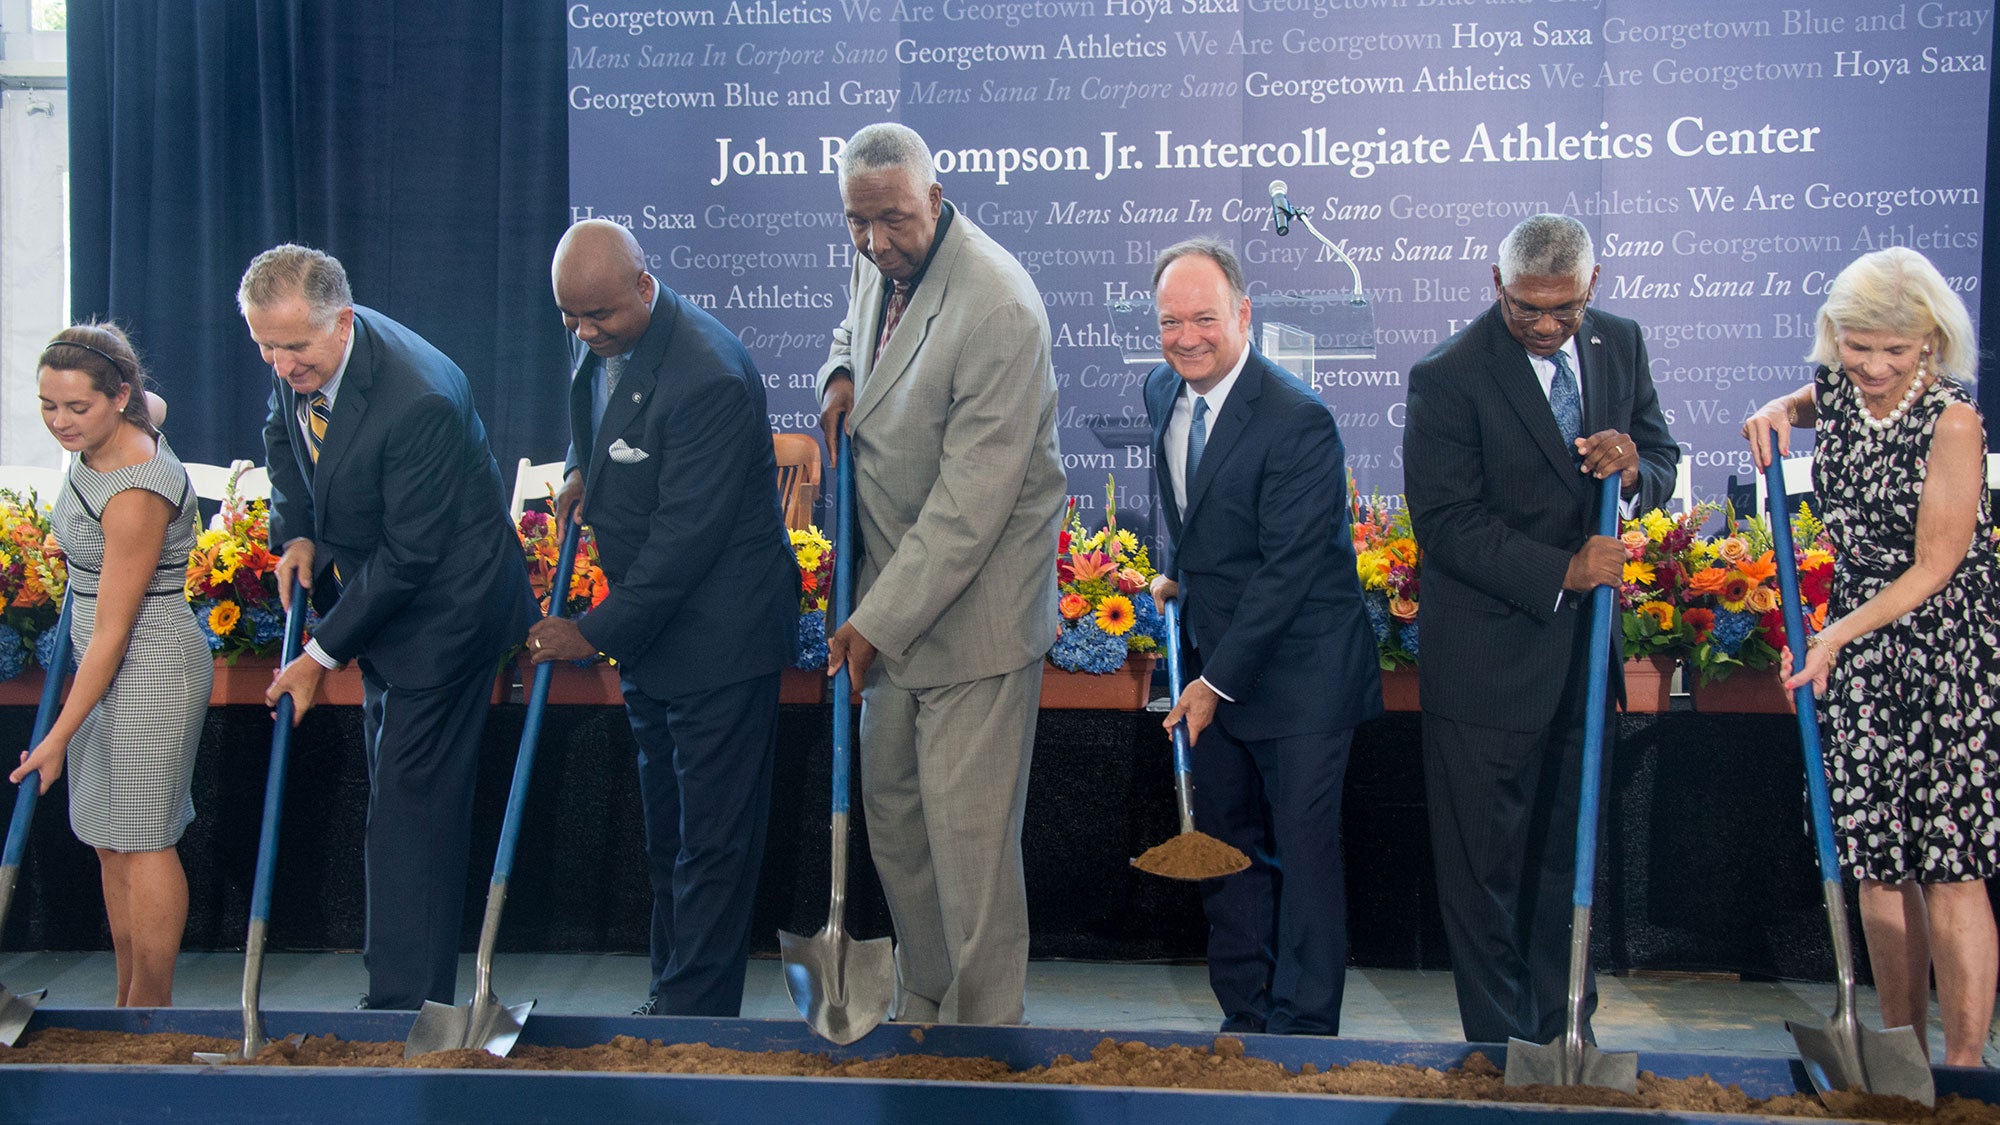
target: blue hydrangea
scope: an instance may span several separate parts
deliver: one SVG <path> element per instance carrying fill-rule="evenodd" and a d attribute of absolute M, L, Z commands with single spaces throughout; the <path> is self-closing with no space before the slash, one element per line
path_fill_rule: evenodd
<path fill-rule="evenodd" d="M 1106 633 L 1096 625 L 1094 619 L 1086 618 L 1066 625 L 1050 652 L 1050 659 L 1058 667 L 1066 670 L 1096 673 L 1109 673 L 1121 667 L 1127 655 L 1127 648 L 1123 638 Z"/>
<path fill-rule="evenodd" d="M 1165 620 L 1151 596 L 1143 590 L 1130 596 L 1135 612 L 1134 626 L 1126 635 L 1128 640 L 1136 634 L 1152 638 L 1157 644 L 1165 645 Z"/>
<path fill-rule="evenodd" d="M 252 640 L 255 645 L 262 646 L 280 641 L 284 631 L 284 619 L 282 613 L 277 610 L 261 606 L 252 606 L 244 613 L 252 627 Z"/>
<path fill-rule="evenodd" d="M 1386 595 L 1379 591 L 1365 591 L 1364 596 L 1364 606 L 1378 644 L 1386 642 L 1389 636 L 1392 620 L 1388 610 Z"/>
<path fill-rule="evenodd" d="M 1413 622 L 1399 626 L 1398 635 L 1403 647 L 1414 658 L 1419 656 L 1419 627 L 1417 622 Z"/>
<path fill-rule="evenodd" d="M 190 604 L 190 608 L 195 618 L 198 627 L 212 652 L 221 650 L 225 640 L 210 628 L 209 621 L 210 612 L 217 604 L 214 599 L 204 599 Z"/>
<path fill-rule="evenodd" d="M 0 624 L 0 680 L 10 680 L 20 675 L 29 663 L 30 655 L 28 647 L 17 630 L 11 626 Z"/>
<path fill-rule="evenodd" d="M 825 612 L 821 610 L 811 610 L 801 614 L 798 621 L 797 647 L 792 666 L 802 669 L 825 669 L 829 659 L 828 643 L 825 626 Z"/>
<path fill-rule="evenodd" d="M 1716 650 L 1733 657 L 1737 655 L 1747 636 L 1756 623 L 1756 615 L 1747 612 L 1722 610 L 1717 613 L 1715 625 L 1709 641 Z"/>
<path fill-rule="evenodd" d="M 51 667 L 54 659 L 54 651 L 59 633 L 58 629 L 52 626 L 38 633 L 35 645 L 35 663 L 45 669 Z M 76 654 L 72 651 L 69 658 L 69 667 L 63 670 L 66 674 L 75 670 L 76 664 Z"/>

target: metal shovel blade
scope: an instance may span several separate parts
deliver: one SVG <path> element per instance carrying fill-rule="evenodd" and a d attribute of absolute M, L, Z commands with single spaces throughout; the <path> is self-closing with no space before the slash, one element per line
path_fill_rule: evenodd
<path fill-rule="evenodd" d="M 0 1046 L 13 1047 L 27 1026 L 39 1001 L 46 996 L 46 988 L 18 995 L 0 984 Z"/>
<path fill-rule="evenodd" d="M 827 927 L 810 938 L 783 931 L 778 934 L 788 991 L 801 1016 L 815 1033 L 840 1046 L 859 1040 L 888 1018 L 896 995 L 896 974 L 892 940 L 886 937 L 857 941 Z"/>
<path fill-rule="evenodd" d="M 208 1052 L 198 1051 L 192 1053 L 196 1061 L 210 1065 L 219 1065 L 242 1062 L 261 1053 L 263 1049 L 277 1043 L 287 1044 L 294 1052 L 303 1044 L 304 1034 L 295 1034 L 280 1040 L 260 1039 L 253 1049 L 247 1049 L 244 1044 L 225 1052 Z"/>
<path fill-rule="evenodd" d="M 1516 1038 L 1509 1038 L 1504 1082 L 1508 1086 L 1545 1085 L 1585 1085 L 1612 1088 L 1628 1093 L 1636 1093 L 1637 1055 L 1631 1052 L 1603 1052 L 1585 1041 L 1573 1058 L 1563 1038 L 1547 1044 L 1536 1044 Z"/>
<path fill-rule="evenodd" d="M 1835 1100 L 1848 1091 L 1898 1096 L 1932 1107 L 1935 1103 L 1935 1081 L 1928 1060 L 1911 1027 L 1876 1030 L 1834 1019 L 1819 1027 L 1793 1021 L 1786 1021 L 1813 1087 L 1830 1108 L 1838 1110 Z"/>
<path fill-rule="evenodd" d="M 406 1043 L 405 1059 L 437 1051 L 460 1049 L 481 1049 L 501 1058 L 507 1056 L 515 1044 L 536 1001 L 532 1000 L 511 1006 L 501 1004 L 495 997 L 486 994 L 463 1006 L 455 1006 L 426 1001 L 417 1015 Z"/>

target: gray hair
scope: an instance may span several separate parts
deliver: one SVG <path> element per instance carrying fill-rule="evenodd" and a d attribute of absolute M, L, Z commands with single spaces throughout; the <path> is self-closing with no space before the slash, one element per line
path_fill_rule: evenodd
<path fill-rule="evenodd" d="M 1161 252 L 1156 260 L 1152 276 L 1152 286 L 1157 290 L 1161 276 L 1174 261 L 1187 256 L 1204 257 L 1214 262 L 1222 271 L 1230 287 L 1232 300 L 1239 299 L 1247 295 L 1243 272 L 1239 261 L 1231 249 L 1219 239 L 1208 236 L 1199 236 L 1178 243 Z"/>
<path fill-rule="evenodd" d="M 1572 276 L 1580 286 L 1587 286 L 1596 266 L 1591 234 L 1579 221 L 1569 216 L 1545 213 L 1524 220 L 1505 237 L 1499 249 L 1499 268 L 1503 285 L 1521 277 L 1551 278 Z"/>
<path fill-rule="evenodd" d="M 336 258 L 322 251 L 299 245 L 288 243 L 267 250 L 252 260 L 241 279 L 237 295 L 239 311 L 246 314 L 253 308 L 268 308 L 296 296 L 304 299 L 308 307 L 311 325 L 318 330 L 328 327 L 341 310 L 352 305 L 352 295 L 344 268 Z"/>
<path fill-rule="evenodd" d="M 921 137 L 912 129 L 895 122 L 881 122 L 862 127 L 847 141 L 840 158 L 840 179 L 843 184 L 854 174 L 898 167 L 908 172 L 919 190 L 926 190 L 936 182 L 935 168 L 930 151 Z"/>
<path fill-rule="evenodd" d="M 1838 334 L 1845 332 L 1880 332 L 1925 339 L 1933 348 L 1932 368 L 1970 389 L 1977 377 L 1977 346 L 1965 303 L 1924 255 L 1906 247 L 1891 247 L 1863 255 L 1843 269 L 1834 280 L 1817 315 L 1815 342 L 1808 361 L 1838 369 L 1840 356 Z"/>

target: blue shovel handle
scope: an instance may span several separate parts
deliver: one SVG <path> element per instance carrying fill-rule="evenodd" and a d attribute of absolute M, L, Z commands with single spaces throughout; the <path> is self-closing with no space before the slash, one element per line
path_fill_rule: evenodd
<path fill-rule="evenodd" d="M 851 610 L 856 560 L 854 556 L 858 537 L 855 533 L 856 503 L 852 455 L 849 438 L 842 427 L 837 439 L 839 451 L 835 485 L 835 554 L 833 599 L 826 631 L 829 636 L 845 622 Z M 832 679 L 832 814 L 837 816 L 849 812 L 851 759 L 851 677 L 848 665 L 844 662 Z"/>
<path fill-rule="evenodd" d="M 1807 651 L 1802 600 L 1799 593 L 1797 568 L 1780 461 L 1774 455 L 1764 471 L 1774 555 L 1777 563 L 1786 633 L 1795 672 L 1804 665 Z M 1820 872 L 1823 882 L 1839 879 L 1829 794 L 1825 776 L 1815 700 L 1810 683 L 1793 688 Z"/>
<path fill-rule="evenodd" d="M 287 693 L 280 697 L 274 708 L 275 717 L 262 817 L 262 828 L 253 884 L 251 918 L 253 922 L 268 921 L 277 850 L 282 803 L 296 705 L 292 696 Z M 286 615 L 280 667 L 287 666 L 301 655 L 309 599 L 302 586 L 295 579 L 290 592 L 290 606 Z"/>
<path fill-rule="evenodd" d="M 61 689 L 69 670 L 71 647 L 70 632 L 72 596 L 66 593 L 55 627 L 57 634 L 49 666 L 45 671 L 44 682 L 29 745 L 30 752 L 46 737 L 58 714 Z M 40 775 L 38 770 L 25 775 L 21 783 L 0 860 L 0 868 L 18 868 L 23 855 L 30 826 L 40 793 Z"/>
<path fill-rule="evenodd" d="M 499 839 L 491 885 L 502 886 L 509 880 L 520 831 L 554 667 L 553 661 L 536 664 L 528 701 L 522 736 Z M 566 527 L 551 585 L 549 618 L 564 618 L 580 535 L 580 525 L 572 519 Z"/>
<path fill-rule="evenodd" d="M 1601 584 L 1592 591 L 1589 667 L 1573 894 L 1573 906 L 1591 907 L 1594 893 L 1597 827 L 1608 692 L 1609 660 L 1619 587 Z M 1602 481 L 1596 535 L 1616 537 L 1622 474 L 1614 473 Z"/>
<path fill-rule="evenodd" d="M 1184 685 L 1180 639 L 1179 598 L 1175 597 L 1167 601 L 1164 616 L 1170 698 L 1173 703 L 1178 704 Z M 1186 721 L 1184 719 L 1172 728 L 1171 737 L 1174 767 L 1177 776 L 1191 775 L 1191 763 Z M 1140 596 L 1149 596 L 1142 592 Z"/>

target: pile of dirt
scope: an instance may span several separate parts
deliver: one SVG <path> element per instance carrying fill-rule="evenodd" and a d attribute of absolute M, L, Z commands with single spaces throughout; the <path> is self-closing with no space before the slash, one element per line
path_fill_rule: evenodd
<path fill-rule="evenodd" d="M 1479 1052 L 1451 1070 L 1363 1061 L 1322 1070 L 1308 1064 L 1295 1073 L 1276 1063 L 1246 1056 L 1242 1040 L 1222 1036 L 1208 1048 L 1179 1045 L 1165 1047 L 1103 1039 L 1085 1061 L 1061 1055 L 1049 1064 L 1018 1071 L 995 1059 L 911 1054 L 836 1062 L 826 1056 L 796 1051 L 752 1052 L 623 1036 L 585 1049 L 520 1045 L 505 1059 L 477 1050 L 453 1050 L 405 1061 L 402 1043 L 347 1042 L 330 1036 L 314 1036 L 297 1045 L 274 1042 L 247 1065 L 547 1070 L 1033 1083 L 1537 1103 L 1709 1113 L 1736 1113 L 1945 1125 L 2000 1125 L 2000 1106 L 1946 1095 L 1933 1111 L 1906 1099 L 1877 1095 L 1837 1095 L 1838 1112 L 1808 1094 L 1759 1099 L 1703 1076 L 1676 1080 L 1641 1071 L 1635 1095 L 1597 1087 L 1505 1086 L 1503 1072 Z M 109 1064 L 194 1065 L 195 1051 L 227 1051 L 238 1045 L 233 1040 L 187 1035 L 80 1031 L 56 1028 L 31 1033 L 14 1048 L 0 1048 L 0 1064 Z"/>
<path fill-rule="evenodd" d="M 1147 873 L 1174 879 L 1197 880 L 1221 877 L 1247 869 L 1250 861 L 1240 849 L 1208 834 L 1197 831 L 1181 833 L 1150 849 L 1131 861 L 1132 866 Z"/>

